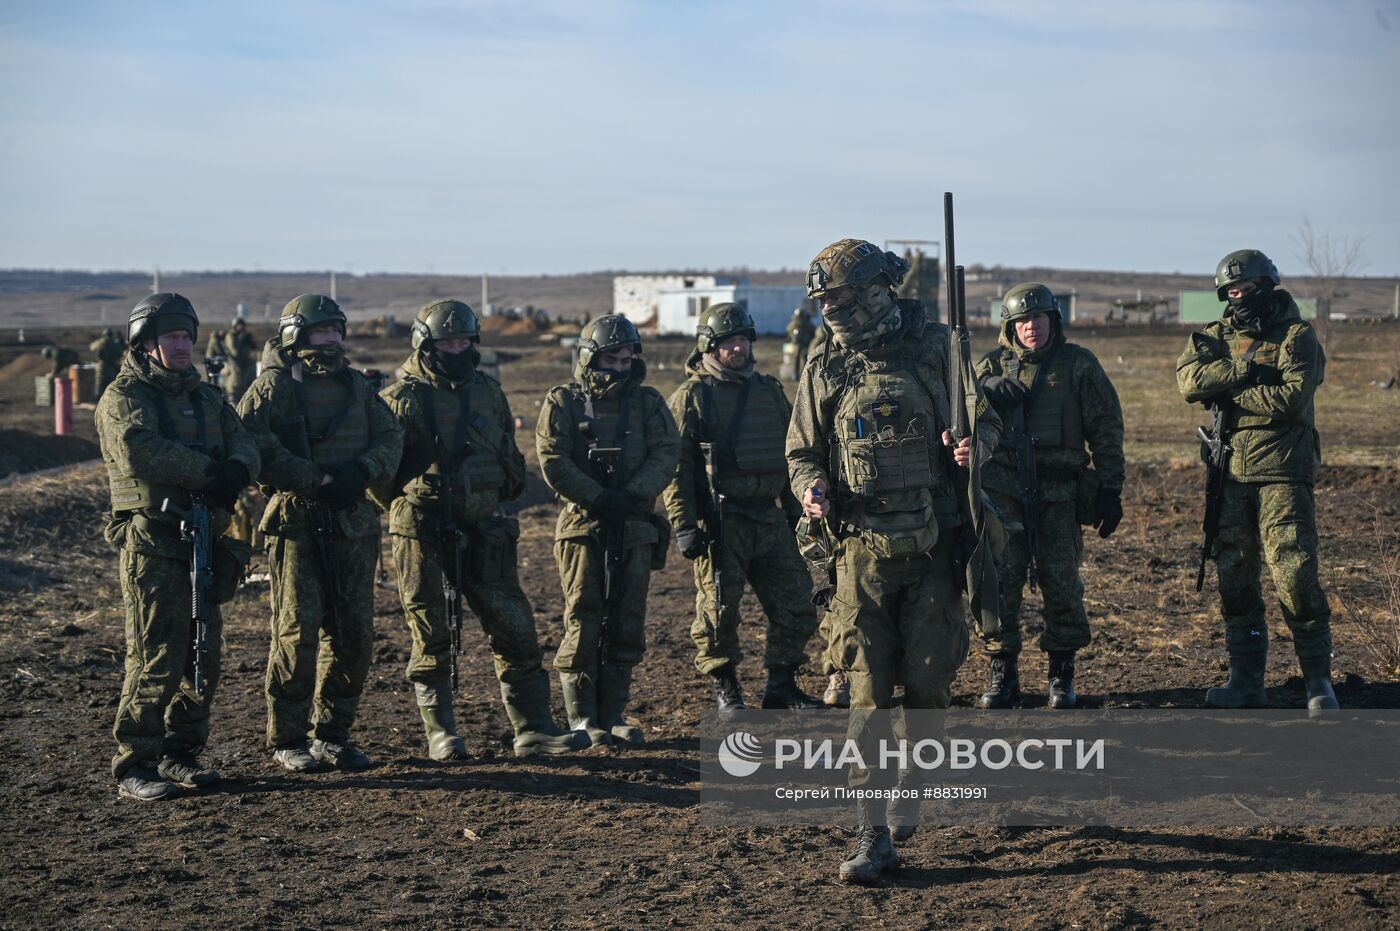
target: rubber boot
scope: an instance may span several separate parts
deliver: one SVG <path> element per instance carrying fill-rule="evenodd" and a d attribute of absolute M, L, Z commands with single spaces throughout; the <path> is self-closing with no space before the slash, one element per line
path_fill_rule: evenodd
<path fill-rule="evenodd" d="M 883 874 L 896 868 L 899 864 L 899 858 L 891 840 L 889 827 L 879 823 L 881 799 L 862 799 L 857 802 L 857 846 L 853 856 L 840 864 L 839 875 L 842 882 L 866 885 L 874 885 L 879 883 Z"/>
<path fill-rule="evenodd" d="M 630 695 L 633 666 L 629 664 L 606 663 L 599 666 L 597 697 L 600 726 L 609 732 L 614 742 L 625 744 L 640 745 L 645 741 L 641 728 L 631 724 L 624 717 L 630 699 Z"/>
<path fill-rule="evenodd" d="M 413 682 L 415 697 L 426 732 L 430 759 L 443 762 L 460 761 L 469 759 L 464 741 L 456 734 L 450 680 L 443 679 L 432 683 Z"/>
<path fill-rule="evenodd" d="M 1013 707 L 1020 699 L 1018 664 L 1018 653 L 1000 651 L 989 653 L 990 667 L 988 688 L 980 697 L 978 706 L 984 709 L 1007 709 Z"/>
<path fill-rule="evenodd" d="M 1205 696 L 1205 706 L 1213 708 L 1236 709 L 1267 707 L 1268 698 L 1264 683 L 1267 660 L 1268 637 L 1267 628 L 1227 629 L 1226 642 L 1229 658 L 1229 677 L 1225 685 L 1209 689 Z"/>
<path fill-rule="evenodd" d="M 575 731 L 581 731 L 587 735 L 592 746 L 608 745 L 612 741 L 609 732 L 598 724 L 597 709 L 596 674 L 589 672 L 570 672 L 560 671 L 559 676 L 569 726 Z"/>
<path fill-rule="evenodd" d="M 587 733 L 560 729 L 553 721 L 549 706 L 549 680 L 546 672 L 541 668 L 537 673 L 518 683 L 501 683 L 503 702 L 508 717 L 514 730 L 514 751 L 517 758 L 539 754 L 554 755 L 566 754 L 590 746 Z"/>
<path fill-rule="evenodd" d="M 1077 696 L 1074 689 L 1073 680 L 1075 672 L 1074 651 L 1053 651 L 1049 653 L 1048 692 L 1048 707 L 1056 709 L 1071 709 L 1077 706 Z"/>
<path fill-rule="evenodd" d="M 823 702 L 826 706 L 836 708 L 849 708 L 850 702 L 850 682 L 846 672 L 838 670 L 830 674 L 827 688 L 823 695 Z"/>
<path fill-rule="evenodd" d="M 796 680 L 797 664 L 777 667 L 770 667 L 761 705 L 763 709 L 813 709 L 823 707 L 823 703 L 802 691 Z"/>
<path fill-rule="evenodd" d="M 732 664 L 727 664 L 710 672 L 718 714 L 721 719 L 729 719 L 738 711 L 747 709 L 741 687 Z"/>
<path fill-rule="evenodd" d="M 1340 709 L 1331 682 L 1331 663 L 1332 641 L 1330 628 L 1311 634 L 1295 635 L 1294 644 L 1305 685 L 1307 709 L 1311 712 Z"/>

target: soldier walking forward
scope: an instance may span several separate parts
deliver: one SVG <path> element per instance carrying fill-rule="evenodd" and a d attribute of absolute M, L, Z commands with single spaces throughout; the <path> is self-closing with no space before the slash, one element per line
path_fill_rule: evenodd
<path fill-rule="evenodd" d="M 565 504 L 557 523 L 555 549 L 565 601 L 565 636 L 555 657 L 570 727 L 585 730 L 593 743 L 642 743 L 643 732 L 625 719 L 634 669 L 645 651 L 646 596 L 655 557 L 664 555 L 670 527 L 654 510 L 655 499 L 675 475 L 681 442 L 673 419 L 660 393 L 643 383 L 646 372 L 639 333 L 625 317 L 607 314 L 583 326 L 573 382 L 548 391 L 537 426 L 537 452 L 544 478 Z"/>
<path fill-rule="evenodd" d="M 269 499 L 260 528 L 266 540 L 271 574 L 272 632 L 266 682 L 268 709 L 267 740 L 276 760 L 291 772 L 311 771 L 323 765 L 345 770 L 365 769 L 372 762 L 349 738 L 372 657 L 374 571 L 379 552 L 379 516 L 365 494 L 368 484 L 387 481 L 399 466 L 403 430 L 365 376 L 347 365 L 344 348 L 346 316 L 332 299 L 306 293 L 285 306 L 277 334 L 264 347 L 263 370 L 239 403 L 239 412 L 264 457 L 260 483 Z"/>
<path fill-rule="evenodd" d="M 804 368 L 786 443 L 791 487 L 811 520 L 824 521 L 837 541 L 835 583 L 828 620 L 833 658 L 849 673 L 852 713 L 891 708 L 895 685 L 903 683 L 905 710 L 947 708 L 954 678 L 967 655 L 969 643 L 958 560 L 960 513 L 953 469 L 967 469 L 973 456 L 971 436 L 952 447 L 951 410 L 947 392 L 950 328 L 929 321 L 918 301 L 896 299 L 894 292 L 908 266 L 900 258 L 863 240 L 845 239 L 828 246 L 810 263 L 808 294 L 819 301 L 829 337 Z M 858 843 L 854 855 L 840 865 L 842 880 L 871 884 L 899 864 L 889 829 L 894 822 L 899 840 L 912 835 L 917 814 L 873 798 L 858 801 Z M 1000 421 L 988 405 L 977 410 L 983 460 L 999 435 Z M 871 786 L 881 775 L 873 769 L 856 771 L 850 780 L 854 787 Z M 913 789 L 918 771 L 905 771 Z"/>
<path fill-rule="evenodd" d="M 990 682 L 979 703 L 984 708 L 1011 708 L 1020 698 L 1018 658 L 1022 645 L 1020 615 L 1025 585 L 1040 589 L 1044 604 L 1040 649 L 1048 653 L 1048 706 L 1071 709 L 1078 702 L 1074 686 L 1076 652 L 1090 643 L 1090 629 L 1083 601 L 1081 524 L 1092 524 L 1105 539 L 1112 535 L 1122 519 L 1121 491 L 1125 474 L 1123 414 L 1115 388 L 1092 352 L 1066 340 L 1057 299 L 1047 286 L 1028 282 L 1009 289 L 1003 300 L 999 348 L 988 353 L 976 368 L 987 398 L 996 408 L 1005 426 L 999 446 L 981 474 L 983 486 L 1002 514 L 1021 529 L 1013 532 L 999 570 L 1000 628 L 982 631 L 990 661 Z"/>
<path fill-rule="evenodd" d="M 259 470 L 260 458 L 254 441 L 220 393 L 202 382 L 192 362 L 199 321 L 188 299 L 164 291 L 140 301 L 129 316 L 127 352 L 119 373 L 99 401 L 94 418 L 111 485 L 112 517 L 105 530 L 106 540 L 119 547 L 126 636 L 125 677 L 113 732 L 118 747 L 111 766 L 122 796 L 146 802 L 166 798 L 178 787 L 201 788 L 219 781 L 219 773 L 196 759 L 209 737 L 209 718 L 219 680 L 222 625 L 218 605 L 232 598 L 248 558 L 248 547 L 223 535 L 235 497 Z M 192 515 L 197 505 L 204 513 L 201 527 L 214 538 L 202 638 L 193 623 L 192 546 L 179 515 Z"/>
<path fill-rule="evenodd" d="M 1283 618 L 1289 629 L 1305 685 L 1307 708 L 1317 710 L 1338 708 L 1331 682 L 1331 611 L 1319 581 L 1314 486 L 1320 466 L 1320 439 L 1314 425 L 1314 396 L 1324 377 L 1325 353 L 1311 325 L 1303 320 L 1296 303 L 1284 288 L 1274 263 L 1258 250 L 1238 250 L 1222 258 L 1214 275 L 1219 299 L 1226 303 L 1223 318 L 1192 334 L 1177 366 L 1177 383 L 1185 401 L 1205 403 L 1218 419 L 1217 437 L 1227 452 L 1211 558 L 1215 561 L 1230 673 L 1226 684 L 1206 691 L 1206 706 L 1226 708 L 1264 707 L 1269 702 L 1265 686 L 1269 628 L 1260 583 L 1261 561 L 1270 570 Z"/>
<path fill-rule="evenodd" d="M 792 410 L 779 380 L 757 371 L 751 345 L 758 338 L 753 320 L 740 304 L 722 303 L 707 308 L 697 326 L 697 345 L 687 362 L 688 378 L 667 401 L 681 434 L 681 458 L 675 479 L 667 487 L 664 499 L 681 555 L 695 562 L 696 614 L 690 632 L 697 649 L 696 668 L 711 677 L 720 714 L 746 707 L 736 670 L 743 655 L 739 639 L 740 603 L 746 580 L 760 601 L 768 620 L 764 664 L 769 673 L 762 700 L 763 708 L 798 708 L 822 706 L 799 688 L 794 675 L 806 657 L 805 647 L 817 626 L 810 577 L 792 532 L 802 510 L 787 486 L 784 441 Z"/>
<path fill-rule="evenodd" d="M 565 753 L 589 744 L 585 734 L 558 729 L 550 715 L 550 683 L 541 656 L 532 609 L 520 585 L 517 566 L 518 520 L 498 513 L 500 502 L 517 499 L 525 490 L 525 463 L 516 443 L 514 418 L 499 382 L 479 370 L 481 333 L 475 312 L 464 302 L 443 299 L 423 307 L 412 327 L 412 352 L 403 366 L 405 377 L 381 393 L 403 430 L 403 456 L 396 474 L 388 485 L 370 488 L 371 495 L 388 511 L 401 600 L 414 645 L 407 670 L 427 736 L 430 758 L 441 761 L 466 760 L 466 749 L 454 726 L 453 701 L 461 623 L 459 595 L 479 618 L 493 656 L 505 708 L 515 733 L 514 748 L 518 756 Z"/>

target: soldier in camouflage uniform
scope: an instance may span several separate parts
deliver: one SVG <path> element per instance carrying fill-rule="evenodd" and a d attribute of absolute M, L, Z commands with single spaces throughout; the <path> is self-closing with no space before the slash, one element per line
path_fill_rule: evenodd
<path fill-rule="evenodd" d="M 80 358 L 76 352 L 66 347 L 52 346 L 47 346 L 40 352 L 43 357 L 50 360 L 51 365 L 50 378 L 68 377 L 68 371 L 72 366 L 80 364 Z"/>
<path fill-rule="evenodd" d="M 115 379 L 121 367 L 122 360 L 127 345 L 118 337 L 112 328 L 103 329 L 101 336 L 92 343 L 89 348 L 97 356 L 97 391 L 96 396 L 99 400 L 106 389 Z"/>
<path fill-rule="evenodd" d="M 756 371 L 751 345 L 757 337 L 754 321 L 740 304 L 720 303 L 702 313 L 697 329 L 697 347 L 687 361 L 688 378 L 667 401 L 681 433 L 680 467 L 665 493 L 665 506 L 682 556 L 695 561 L 696 615 L 690 631 L 697 648 L 696 669 L 711 676 L 720 714 L 746 707 L 736 672 L 742 656 L 738 633 L 741 600 L 746 578 L 769 618 L 764 662 L 769 674 L 762 701 L 763 708 L 820 707 L 796 684 L 795 671 L 805 658 L 805 647 L 817 625 L 810 578 L 791 531 L 802 511 L 786 485 L 784 438 L 792 410 L 779 381 Z M 716 489 L 724 497 L 722 514 L 714 515 L 702 444 L 712 445 Z M 720 591 L 716 593 L 714 557 L 718 551 Z"/>
<path fill-rule="evenodd" d="M 1290 629 L 1305 685 L 1309 710 L 1338 708 L 1331 682 L 1330 606 L 1318 579 L 1318 544 L 1313 486 L 1320 466 L 1320 440 L 1314 425 L 1314 396 L 1324 377 L 1325 354 L 1312 327 L 1302 319 L 1296 303 L 1282 287 L 1275 264 L 1258 250 L 1238 250 L 1221 259 L 1216 271 L 1217 294 L 1226 304 L 1223 318 L 1192 334 L 1177 366 L 1178 387 L 1187 402 L 1223 407 L 1225 436 L 1231 449 L 1214 552 L 1230 668 L 1228 682 L 1205 693 L 1207 706 L 1227 708 L 1262 707 L 1269 701 L 1265 687 L 1268 631 L 1259 578 L 1262 560 L 1270 570 L 1285 623 Z"/>
<path fill-rule="evenodd" d="M 267 673 L 268 739 L 276 760 L 293 772 L 310 771 L 323 764 L 346 770 L 365 769 L 371 760 L 350 742 L 350 732 L 371 661 L 374 571 L 379 552 L 379 516 L 364 494 L 369 484 L 389 481 L 399 465 L 403 430 L 363 374 L 349 367 L 344 354 L 345 315 L 331 298 L 308 293 L 292 300 L 283 310 L 278 335 L 269 340 L 263 354 L 263 370 L 240 402 L 239 415 L 257 440 L 264 464 L 260 482 L 269 498 L 260 529 L 266 538 L 271 574 L 272 634 Z M 314 740 L 307 744 L 314 698 Z"/>
<path fill-rule="evenodd" d="M 403 608 L 414 642 L 407 671 L 426 731 L 431 759 L 446 761 L 467 759 L 466 749 L 454 726 L 452 633 L 444 600 L 444 571 L 479 618 L 494 658 L 506 711 L 514 729 L 516 755 L 565 753 L 588 745 L 586 734 L 557 729 L 550 715 L 549 676 L 543 668 L 533 613 L 517 576 L 518 520 L 497 513 L 499 502 L 517 499 L 525 490 L 525 464 L 515 441 L 513 416 L 499 382 L 478 370 L 480 329 L 472 308 L 459 301 L 442 299 L 421 309 L 412 330 L 413 351 L 403 366 L 404 378 L 381 393 L 404 430 L 404 453 L 394 481 L 370 492 L 388 513 Z M 453 542 L 465 554 L 454 567 Z"/>
<path fill-rule="evenodd" d="M 675 474 L 681 445 L 676 425 L 660 393 L 643 383 L 646 372 L 639 333 L 625 317 L 607 314 L 583 326 L 573 382 L 548 391 L 537 424 L 537 454 L 545 480 L 566 504 L 557 523 L 555 549 L 565 600 L 565 636 L 555 658 L 571 728 L 585 730 L 593 743 L 638 744 L 643 732 L 625 719 L 634 666 L 643 658 L 647 590 L 655 559 L 664 557 L 670 525 L 654 511 L 655 500 Z M 611 604 L 604 604 L 607 581 L 611 581 Z"/>
<path fill-rule="evenodd" d="M 1023 529 L 1013 533 L 999 571 L 1001 608 L 999 629 L 982 630 L 990 660 L 990 683 L 979 704 L 985 708 L 1008 708 L 1020 699 L 1017 659 L 1021 649 L 1020 608 L 1032 560 L 1037 571 L 1030 581 L 1042 593 L 1044 627 L 1038 646 L 1049 655 L 1049 707 L 1072 708 L 1078 702 L 1074 688 L 1075 653 L 1091 642 L 1079 570 L 1083 548 L 1080 524 L 1093 524 L 1102 539 L 1112 535 L 1122 518 L 1121 492 L 1125 473 L 1123 416 L 1117 393 L 1096 357 L 1088 350 L 1065 339 L 1057 298 L 1045 285 L 1030 283 L 1013 286 L 1003 298 L 1000 346 L 980 360 L 976 373 L 1006 427 L 997 450 L 981 475 L 984 488 L 1005 517 Z M 1027 520 L 1027 502 L 1034 504 L 1034 513 Z"/>
<path fill-rule="evenodd" d="M 958 572 L 961 514 L 953 468 L 968 468 L 974 453 L 969 436 L 950 449 L 953 442 L 947 380 L 950 357 L 950 330 L 927 320 L 919 302 L 896 300 L 894 293 L 907 267 L 901 258 L 864 241 L 846 238 L 827 247 L 810 264 L 807 293 L 819 301 L 829 335 L 803 371 L 786 445 L 791 487 L 811 521 L 823 521 L 835 538 L 835 587 L 830 606 L 831 654 L 850 677 L 852 713 L 890 708 L 896 683 L 905 685 L 905 709 L 947 708 L 954 678 L 967 655 L 969 640 Z M 859 841 L 854 856 L 841 864 L 841 879 L 870 884 L 899 864 L 888 825 L 894 820 L 900 840 L 912 835 L 918 811 L 874 799 L 858 802 Z M 990 407 L 981 403 L 968 413 L 978 417 L 983 460 L 999 435 L 1000 421 Z M 876 771 L 854 773 L 851 784 L 864 787 Z"/>
<path fill-rule="evenodd" d="M 144 801 L 166 798 L 178 787 L 201 788 L 219 780 L 219 773 L 196 760 L 209 735 L 209 715 L 219 680 L 222 621 L 217 605 L 231 598 L 248 557 L 247 549 L 223 536 L 214 545 L 214 573 L 201 694 L 194 679 L 190 543 L 182 539 L 180 521 L 171 511 L 190 508 L 192 495 L 200 494 L 210 511 L 212 532 L 221 535 L 228 522 L 232 500 L 258 471 L 260 461 L 256 445 L 218 390 L 203 384 L 190 362 L 199 324 L 193 306 L 181 295 L 163 291 L 144 299 L 132 311 L 128 328 L 130 347 L 119 374 L 97 405 L 95 423 L 111 486 L 112 518 L 105 530 L 106 539 L 120 548 L 121 578 L 126 611 L 126 673 L 113 731 L 118 747 L 112 766 L 122 796 Z"/>
<path fill-rule="evenodd" d="M 227 366 L 224 374 L 223 387 L 231 403 L 237 405 L 256 376 L 257 345 L 243 318 L 237 318 L 232 321 L 231 328 L 223 334 L 221 352 L 225 357 Z"/>
<path fill-rule="evenodd" d="M 816 328 L 804 307 L 798 307 L 793 312 L 786 330 L 787 341 L 793 348 L 793 371 L 799 376 L 806 364 L 810 347 L 816 332 Z"/>

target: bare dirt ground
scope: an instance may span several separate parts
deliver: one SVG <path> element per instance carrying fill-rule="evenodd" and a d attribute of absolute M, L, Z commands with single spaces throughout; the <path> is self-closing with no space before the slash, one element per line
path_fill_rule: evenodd
<path fill-rule="evenodd" d="M 925 828 L 901 850 L 906 865 L 881 889 L 853 889 L 836 883 L 836 866 L 850 845 L 844 827 L 749 830 L 708 827 L 699 816 L 697 723 L 709 704 L 708 687 L 693 670 L 688 630 L 694 595 L 689 566 L 677 557 L 652 580 L 647 652 L 632 709 L 650 743 L 632 752 L 597 750 L 554 762 L 515 761 L 483 637 L 469 625 L 457 715 L 474 759 L 455 768 L 428 763 L 404 669 L 410 646 L 395 592 L 377 590 L 377 654 L 355 733 L 379 766 L 363 774 L 291 776 L 273 764 L 263 744 L 267 604 L 266 587 L 246 586 L 226 609 L 225 670 L 207 756 L 227 777 L 216 790 L 153 806 L 117 800 L 108 766 L 123 652 L 121 602 L 113 552 L 100 539 L 107 493 L 99 466 L 0 484 L 0 879 L 2 927 L 349 927 L 690 927 L 724 925 L 807 927 L 1395 927 L 1400 913 L 1400 829 L 1252 828 L 1182 830 Z M 1189 439 L 1198 415 L 1177 400 L 1171 374 L 1185 332 L 1085 334 L 1125 396 L 1133 463 L 1125 496 L 1127 517 L 1113 541 L 1088 540 L 1084 575 L 1096 641 L 1081 654 L 1080 683 L 1091 707 L 1192 707 L 1223 675 L 1223 638 L 1209 599 L 1192 590 L 1202 474 Z M 1400 496 L 1400 392 L 1374 388 L 1400 346 L 1400 329 L 1381 327 L 1337 333 L 1318 415 L 1329 465 L 1318 488 L 1322 557 L 1329 592 L 1354 604 L 1382 601 L 1386 576 L 1377 541 L 1395 542 Z M 536 479 L 522 510 L 521 573 L 548 657 L 560 641 L 562 601 L 550 547 L 555 507 Z M 1335 680 L 1346 707 L 1398 707 L 1400 684 L 1381 675 L 1358 630 L 1339 615 Z M 544 388 L 566 378 L 566 351 L 520 337 L 505 347 L 518 357 L 503 370 L 513 406 L 532 424 Z M 1294 708 L 1303 698 L 1286 633 L 1274 610 L 1269 682 L 1272 705 Z M 655 384 L 669 392 L 686 345 L 672 340 L 647 346 Z M 4 427 L 41 432 L 44 418 L 12 420 L 24 391 L 0 382 Z M 956 701 L 972 704 L 985 678 L 985 659 L 974 654 L 957 681 Z M 358 345 L 361 365 L 394 362 L 406 348 L 380 342 Z M 761 655 L 762 628 L 751 596 L 745 609 L 752 656 Z M 1022 676 L 1031 691 L 1045 679 L 1044 657 L 1031 651 Z M 750 658 L 740 671 L 751 694 L 762 687 L 762 669 Z M 533 438 L 527 429 L 521 440 L 533 470 Z M 0 347 L 0 367 L 25 350 Z M 810 669 L 801 679 L 810 692 L 822 684 Z"/>

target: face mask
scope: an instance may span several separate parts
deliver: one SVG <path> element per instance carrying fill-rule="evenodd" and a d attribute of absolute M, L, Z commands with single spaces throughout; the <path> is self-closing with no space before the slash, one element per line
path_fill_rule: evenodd
<path fill-rule="evenodd" d="M 433 364 L 434 369 L 451 381 L 456 382 L 464 382 L 469 379 L 480 363 L 480 352 L 476 347 L 472 346 L 458 353 L 433 352 L 430 360 Z"/>
<path fill-rule="evenodd" d="M 1272 289 L 1261 288 L 1235 302 L 1230 302 L 1227 309 L 1227 315 L 1237 330 L 1252 335 L 1256 335 L 1261 332 L 1272 315 L 1274 303 Z"/>
<path fill-rule="evenodd" d="M 620 391 L 622 386 L 632 373 L 617 372 L 611 369 L 589 369 L 585 374 L 585 387 L 593 398 L 602 398 L 609 397 Z"/>
<path fill-rule="evenodd" d="M 328 373 L 337 370 L 341 365 L 345 356 L 345 350 L 343 345 L 306 346 L 296 350 L 295 355 L 308 369 L 315 373 Z"/>
<path fill-rule="evenodd" d="M 874 345 L 901 326 L 902 316 L 888 289 L 881 284 L 872 284 L 865 287 L 856 300 L 850 301 L 838 307 L 824 312 L 823 316 L 838 343 L 847 349 L 860 350 Z"/>

